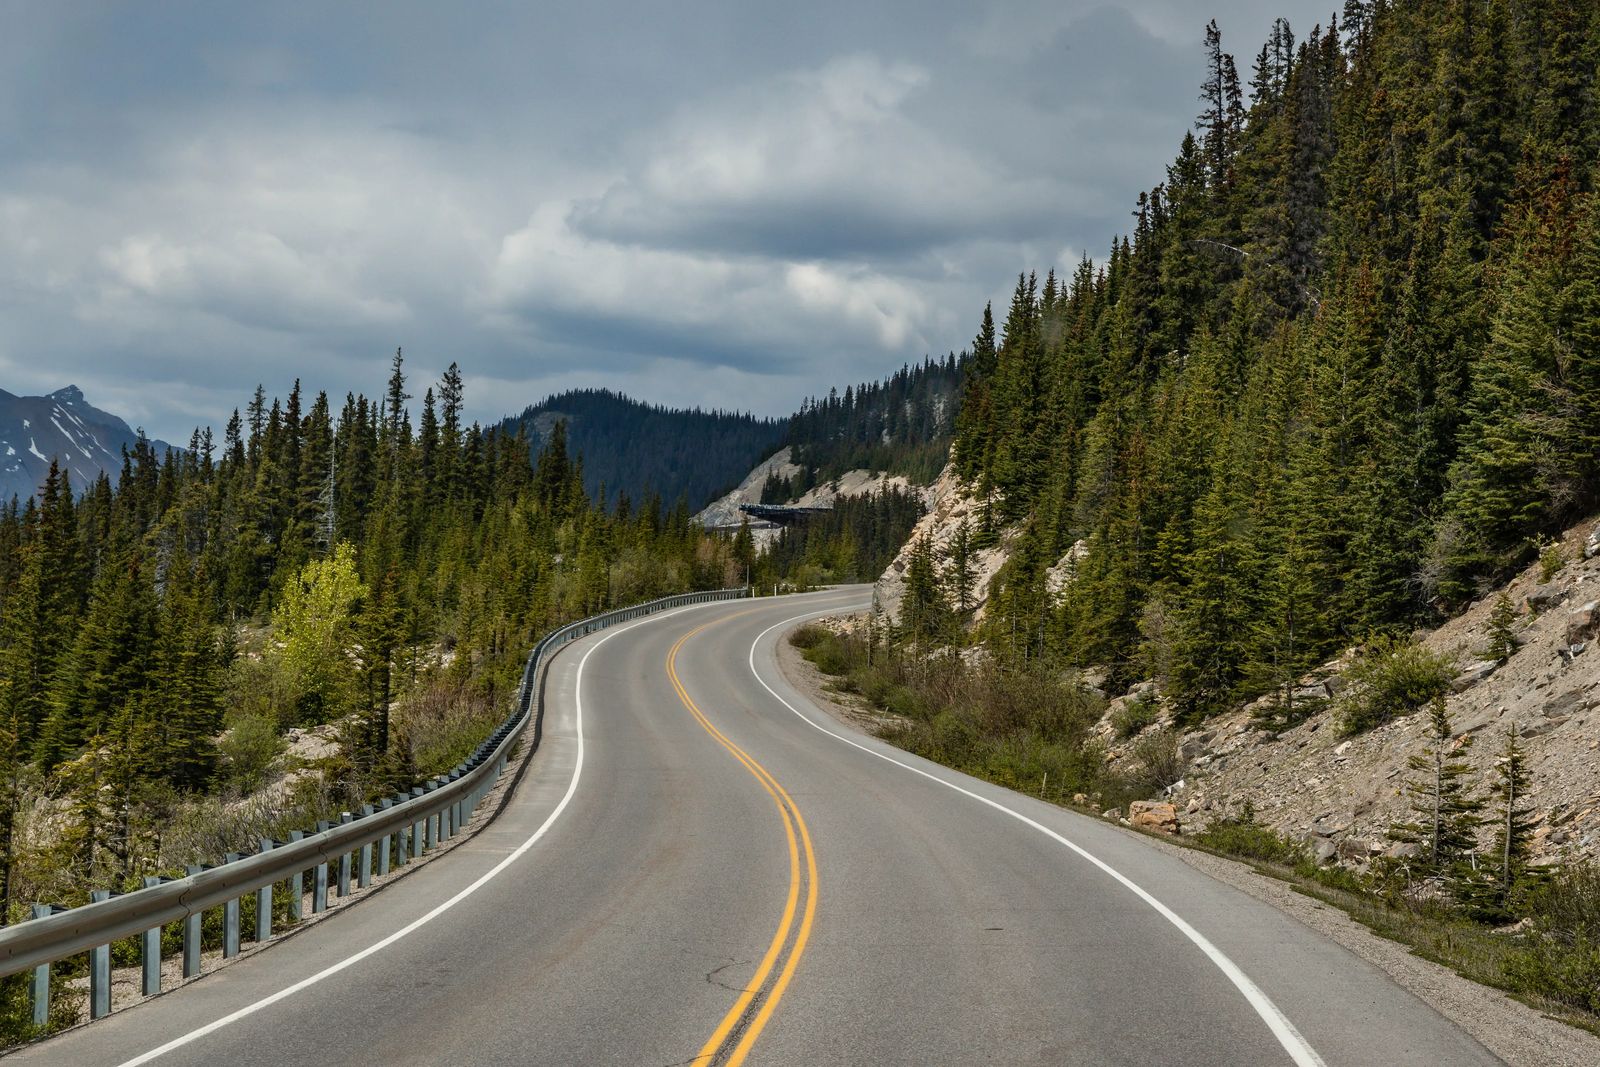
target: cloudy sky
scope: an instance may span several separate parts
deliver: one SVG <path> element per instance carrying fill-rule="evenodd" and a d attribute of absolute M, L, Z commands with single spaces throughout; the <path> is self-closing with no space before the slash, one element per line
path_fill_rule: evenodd
<path fill-rule="evenodd" d="M 418 389 L 453 359 L 465 370 L 470 414 L 486 421 L 568 386 L 608 385 L 662 403 L 786 413 L 806 394 L 887 373 L 903 361 L 964 346 L 986 299 L 1004 299 L 1018 270 L 1070 265 L 1126 228 L 1136 190 L 1157 182 L 1198 107 L 1204 20 L 1216 16 L 1245 76 L 1273 17 L 1285 15 L 1302 37 L 1336 0 L 849 2 L 501 3 L 46 3 L 0 0 L 0 389 L 33 394 L 76 382 L 94 402 L 161 436 L 184 441 L 195 424 L 220 424 L 258 382 L 282 394 L 297 376 L 311 389 L 380 391 L 395 346 L 403 346 Z"/>

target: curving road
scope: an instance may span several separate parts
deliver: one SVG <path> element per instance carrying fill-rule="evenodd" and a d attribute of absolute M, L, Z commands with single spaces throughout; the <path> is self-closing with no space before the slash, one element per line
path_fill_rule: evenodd
<path fill-rule="evenodd" d="M 278 1065 L 331 1057 L 343 1064 L 895 1064 L 1474 1065 L 1500 1062 L 1444 1018 L 1351 954 L 1269 907 L 1111 827 L 941 768 L 854 732 L 818 710 L 781 680 L 773 650 L 796 618 L 865 605 L 871 593 L 864 587 L 783 599 L 698 606 L 656 616 L 575 642 L 552 665 L 543 746 L 502 814 L 474 838 L 360 905 L 187 987 L 15 1054 L 17 1064 Z"/>

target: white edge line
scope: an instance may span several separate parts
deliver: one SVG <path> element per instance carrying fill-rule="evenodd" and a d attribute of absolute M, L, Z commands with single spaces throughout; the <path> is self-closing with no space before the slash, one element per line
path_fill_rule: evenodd
<path fill-rule="evenodd" d="M 325 980 L 390 946 L 438 917 L 472 895 L 522 856 L 541 839 L 562 814 L 574 796 L 580 780 L 584 763 L 582 683 L 584 668 L 590 656 L 611 638 L 647 622 L 657 621 L 667 615 L 656 615 L 616 628 L 589 647 L 579 661 L 575 687 L 577 755 L 571 780 L 561 800 L 537 830 L 499 863 L 467 886 L 423 915 L 366 948 L 328 967 L 251 1004 L 122 1063 L 119 1067 L 138 1067 L 219 1030 Z M 704 605 L 692 605 L 666 614 L 675 614 Z"/>
<path fill-rule="evenodd" d="M 750 645 L 749 666 L 752 674 L 767 692 L 803 721 L 822 733 L 870 755 L 942 785 L 1003 813 L 1046 835 L 1094 865 L 1140 898 L 1199 948 L 1243 995 L 1298 1067 L 1326 1067 L 1325 1062 L 1276 1005 L 1231 959 L 1184 919 L 1135 882 L 1084 848 L 1043 824 L 998 802 L 931 773 L 859 743 L 820 724 L 799 710 L 769 685 L 756 669 L 754 658 L 756 647 L 772 631 L 824 612 L 811 612 L 778 622 L 760 633 Z"/>

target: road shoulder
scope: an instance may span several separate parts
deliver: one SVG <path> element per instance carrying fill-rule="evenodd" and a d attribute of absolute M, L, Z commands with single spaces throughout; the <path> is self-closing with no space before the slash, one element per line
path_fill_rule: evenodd
<path fill-rule="evenodd" d="M 1499 991 L 1473 982 L 1444 967 L 1415 955 L 1404 945 L 1382 938 L 1340 910 L 1297 892 L 1289 883 L 1267 876 L 1248 864 L 1125 830 L 1128 834 L 1227 885 L 1273 907 L 1387 974 L 1399 987 L 1417 996 L 1512 1067 L 1587 1067 L 1600 1062 L 1600 1038 L 1549 1017 Z M 779 637 L 775 656 L 785 680 L 815 706 L 854 732 L 870 732 L 876 714 L 833 690 L 827 679 L 790 644 L 785 633 Z"/>

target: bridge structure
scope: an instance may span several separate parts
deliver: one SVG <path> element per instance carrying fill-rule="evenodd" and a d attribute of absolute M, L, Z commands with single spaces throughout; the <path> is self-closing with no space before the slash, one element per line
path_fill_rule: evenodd
<path fill-rule="evenodd" d="M 765 521 L 780 526 L 786 526 L 808 520 L 818 515 L 830 513 L 833 509 L 829 507 L 813 507 L 786 505 L 752 504 L 740 504 L 739 511 L 753 520 Z"/>

